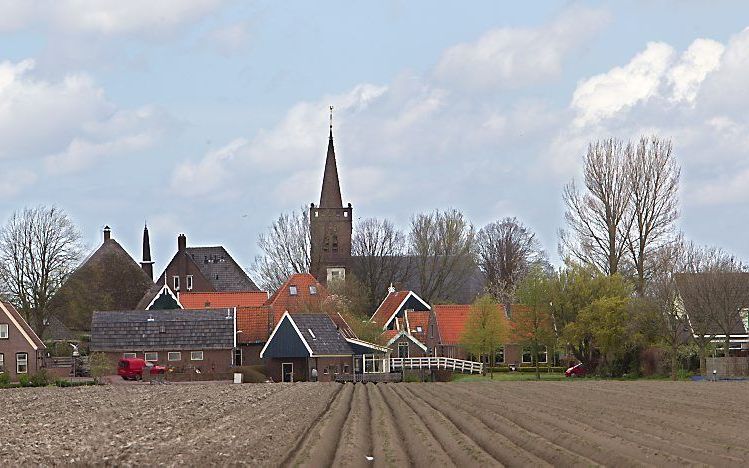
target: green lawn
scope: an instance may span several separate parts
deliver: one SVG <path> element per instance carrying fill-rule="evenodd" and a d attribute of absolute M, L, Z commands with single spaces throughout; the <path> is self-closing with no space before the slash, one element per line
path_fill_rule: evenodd
<path fill-rule="evenodd" d="M 536 376 L 535 373 L 517 372 L 503 372 L 501 373 L 494 373 L 493 380 L 492 380 L 488 374 L 486 376 L 465 374 L 455 374 L 452 381 L 468 382 L 479 381 L 519 381 L 536 380 Z M 552 381 L 564 380 L 565 378 L 564 374 L 560 373 L 553 373 L 541 372 L 540 376 L 541 380 Z"/>

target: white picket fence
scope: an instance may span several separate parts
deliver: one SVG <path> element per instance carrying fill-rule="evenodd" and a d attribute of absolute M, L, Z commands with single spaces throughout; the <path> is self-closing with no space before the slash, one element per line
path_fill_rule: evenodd
<path fill-rule="evenodd" d="M 464 373 L 476 373 L 481 374 L 483 371 L 483 363 L 452 358 L 444 357 L 415 357 L 413 358 L 390 358 L 390 370 L 393 371 L 404 369 L 441 369 Z"/>

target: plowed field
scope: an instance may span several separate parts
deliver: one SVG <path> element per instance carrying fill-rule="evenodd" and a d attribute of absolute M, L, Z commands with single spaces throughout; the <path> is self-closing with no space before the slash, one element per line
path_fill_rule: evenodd
<path fill-rule="evenodd" d="M 317 384 L 122 386 L 73 388 L 13 389 L 0 391 L 0 466 L 69 464 L 98 465 L 206 465 L 401 466 L 531 466 L 610 465 L 621 466 L 746 465 L 749 461 L 749 384 L 734 382 L 649 382 L 578 381 L 572 382 L 435 383 L 417 384 Z"/>

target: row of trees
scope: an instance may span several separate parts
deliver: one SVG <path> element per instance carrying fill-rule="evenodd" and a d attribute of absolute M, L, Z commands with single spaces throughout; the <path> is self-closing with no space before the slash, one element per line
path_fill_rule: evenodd
<path fill-rule="evenodd" d="M 383 298 L 390 284 L 407 285 L 418 290 L 421 297 L 428 302 L 458 301 L 468 282 L 483 281 L 483 286 L 495 299 L 503 303 L 511 303 L 517 285 L 531 265 L 539 262 L 548 265 L 535 234 L 515 218 L 507 218 L 491 223 L 478 231 L 459 210 L 452 209 L 414 215 L 407 232 L 399 229 L 390 220 L 369 218 L 355 224 L 352 242 L 352 252 L 355 274 L 364 286 L 368 299 L 368 308 L 370 313 Z M 310 261 L 309 220 L 307 210 L 303 208 L 299 212 L 282 214 L 258 239 L 258 245 L 263 254 L 256 258 L 252 271 L 258 283 L 268 290 L 276 289 L 290 274 L 309 271 Z"/>

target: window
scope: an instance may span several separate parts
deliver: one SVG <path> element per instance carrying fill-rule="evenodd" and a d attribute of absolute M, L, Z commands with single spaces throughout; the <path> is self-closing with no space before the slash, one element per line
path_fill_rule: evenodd
<path fill-rule="evenodd" d="M 180 280 L 179 276 L 173 276 L 173 286 L 175 291 L 179 291 L 180 287 Z"/>
<path fill-rule="evenodd" d="M 523 352 L 522 361 L 523 364 L 533 364 L 532 358 L 532 354 L 530 348 L 524 348 Z M 544 348 L 539 351 L 537 356 L 539 364 L 543 364 L 547 363 L 548 357 L 548 353 L 546 348 Z"/>
<path fill-rule="evenodd" d="M 0 339 L 8 339 L 9 335 L 9 325 L 7 324 L 0 324 Z"/>
<path fill-rule="evenodd" d="M 0 373 L 2 373 L 5 371 L 4 362 L 4 354 L 2 353 L 0 353 Z"/>
<path fill-rule="evenodd" d="M 332 238 L 332 251 L 333 253 L 337 253 L 338 251 L 338 239 L 337 235 L 333 235 Z"/>
<path fill-rule="evenodd" d="M 495 364 L 503 364 L 504 362 L 504 347 L 500 346 L 497 350 L 495 354 Z"/>
<path fill-rule="evenodd" d="M 385 372 L 385 359 L 379 356 L 372 354 L 367 355 L 363 355 L 364 365 L 364 373 L 381 373 Z"/>
<path fill-rule="evenodd" d="M 416 332 L 418 333 L 422 333 L 423 332 L 423 328 L 421 326 L 417 326 L 416 328 Z"/>
<path fill-rule="evenodd" d="M 298 293 L 297 286 L 293 285 L 292 284 L 289 288 L 289 294 L 292 296 L 296 296 Z"/>
<path fill-rule="evenodd" d="M 407 343 L 399 343 L 398 346 L 398 357 L 401 358 L 408 358 L 409 356 L 409 344 Z"/>
<path fill-rule="evenodd" d="M 145 361 L 154 362 L 158 361 L 158 353 L 156 352 L 146 352 L 144 355 L 144 359 Z"/>
<path fill-rule="evenodd" d="M 324 376 L 325 375 L 328 375 L 329 372 L 328 367 L 325 367 L 323 371 Z"/>
<path fill-rule="evenodd" d="M 16 353 L 16 362 L 17 366 L 16 373 L 19 374 L 24 374 L 28 373 L 28 353 Z"/>
<path fill-rule="evenodd" d="M 186 288 L 189 292 L 190 291 L 193 289 L 193 276 L 191 275 L 187 275 L 186 278 Z"/>
<path fill-rule="evenodd" d="M 181 352 L 168 352 L 168 361 L 181 361 Z"/>
<path fill-rule="evenodd" d="M 133 352 L 125 352 L 127 353 L 123 353 L 123 358 L 136 358 L 137 356 L 137 354 Z"/>
<path fill-rule="evenodd" d="M 312 285 L 309 286 L 309 291 L 310 295 L 315 295 L 317 294 L 317 290 L 316 286 Z"/>
<path fill-rule="evenodd" d="M 328 282 L 332 282 L 338 280 L 345 280 L 345 268 L 327 268 L 327 278 Z"/>
<path fill-rule="evenodd" d="M 234 354 L 235 359 L 234 364 L 236 366 L 242 366 L 243 361 L 242 357 L 243 357 L 241 348 L 236 348 Z"/>
<path fill-rule="evenodd" d="M 192 351 L 191 354 L 191 360 L 194 361 L 201 361 L 204 359 L 203 352 L 204 351 Z"/>

